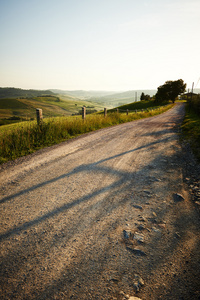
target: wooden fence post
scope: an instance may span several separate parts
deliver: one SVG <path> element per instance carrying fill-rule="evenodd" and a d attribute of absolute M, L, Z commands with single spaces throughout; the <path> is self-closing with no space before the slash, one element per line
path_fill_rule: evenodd
<path fill-rule="evenodd" d="M 85 120 L 86 116 L 86 107 L 82 107 L 82 119 Z"/>
<path fill-rule="evenodd" d="M 43 118 L 42 111 L 43 110 L 38 108 L 36 110 L 36 114 L 38 126 L 40 124 Z"/>
<path fill-rule="evenodd" d="M 107 108 L 104 108 L 104 117 L 108 116 L 107 115 Z"/>
<path fill-rule="evenodd" d="M 127 110 L 127 113 L 126 113 L 128 117 L 128 108 Z"/>

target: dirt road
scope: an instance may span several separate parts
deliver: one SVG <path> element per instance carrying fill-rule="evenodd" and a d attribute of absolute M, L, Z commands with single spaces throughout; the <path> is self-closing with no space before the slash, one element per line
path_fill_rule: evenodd
<path fill-rule="evenodd" d="M 200 254 L 199 213 L 193 203 L 183 179 L 185 161 L 177 133 L 177 126 L 184 116 L 184 106 L 179 104 L 164 114 L 154 117 L 120 125 L 94 132 L 54 147 L 49 148 L 5 166 L 1 167 L 0 178 L 1 185 L 0 216 L 1 286 L 0 299 L 128 299 L 134 296 L 143 299 L 200 299 Z"/>

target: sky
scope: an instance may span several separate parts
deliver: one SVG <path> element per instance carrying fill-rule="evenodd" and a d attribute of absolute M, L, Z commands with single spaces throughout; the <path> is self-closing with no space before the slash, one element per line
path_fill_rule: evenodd
<path fill-rule="evenodd" d="M 194 81 L 194 87 L 200 88 L 200 41 L 199 37 L 200 23 L 200 0 L 0 0 L 0 86 L 28 89 L 94 90 L 124 91 L 142 89 L 155 89 L 169 80 L 183 79 L 190 90 Z"/>

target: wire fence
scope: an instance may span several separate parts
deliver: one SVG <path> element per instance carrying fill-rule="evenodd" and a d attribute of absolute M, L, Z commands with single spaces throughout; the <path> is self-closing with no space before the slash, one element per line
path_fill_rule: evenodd
<path fill-rule="evenodd" d="M 129 114 L 138 113 L 149 112 L 160 109 L 162 107 L 162 108 L 167 105 L 162 106 L 158 106 L 146 108 L 140 108 L 132 110 L 130 109 L 122 109 L 118 108 L 110 109 L 104 108 L 104 111 L 97 111 L 93 109 L 89 109 L 84 106 L 83 108 L 76 113 L 74 113 L 70 115 L 69 112 L 67 114 L 59 115 L 59 117 L 79 116 L 81 117 L 82 115 L 82 119 L 85 119 L 87 115 L 93 114 L 96 113 L 100 114 L 104 114 L 104 118 L 108 115 L 113 113 L 124 114 L 128 115 Z M 53 113 L 46 112 L 41 109 L 37 108 L 35 112 L 34 111 L 25 113 L 22 117 L 22 115 L 17 115 L 3 120 L 1 125 L 7 124 L 8 121 L 8 123 L 12 123 L 24 121 L 30 121 L 37 120 L 38 123 L 40 123 L 42 119 L 53 118 L 58 117 L 52 112 Z"/>

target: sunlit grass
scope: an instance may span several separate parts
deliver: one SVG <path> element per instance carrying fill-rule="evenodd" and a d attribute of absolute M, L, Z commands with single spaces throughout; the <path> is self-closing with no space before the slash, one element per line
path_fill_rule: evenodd
<path fill-rule="evenodd" d="M 79 135 L 99 129 L 119 124 L 153 116 L 161 113 L 167 110 L 173 106 L 173 104 L 169 105 L 152 110 L 134 113 L 116 113 L 118 112 L 109 113 L 105 118 L 103 114 L 97 114 L 87 115 L 85 120 L 82 120 L 81 116 L 48 118 L 43 120 L 43 121 L 39 126 L 35 120 L 33 121 L 18 123 L 2 126 L 0 128 L 0 163 L 3 163 L 31 153 L 39 149 L 56 144 Z"/>
<path fill-rule="evenodd" d="M 189 142 L 193 151 L 195 155 L 199 161 L 200 163 L 200 115 L 193 109 L 189 109 L 189 107 L 187 104 L 186 109 L 186 113 L 182 126 L 182 130 L 184 138 Z"/>

